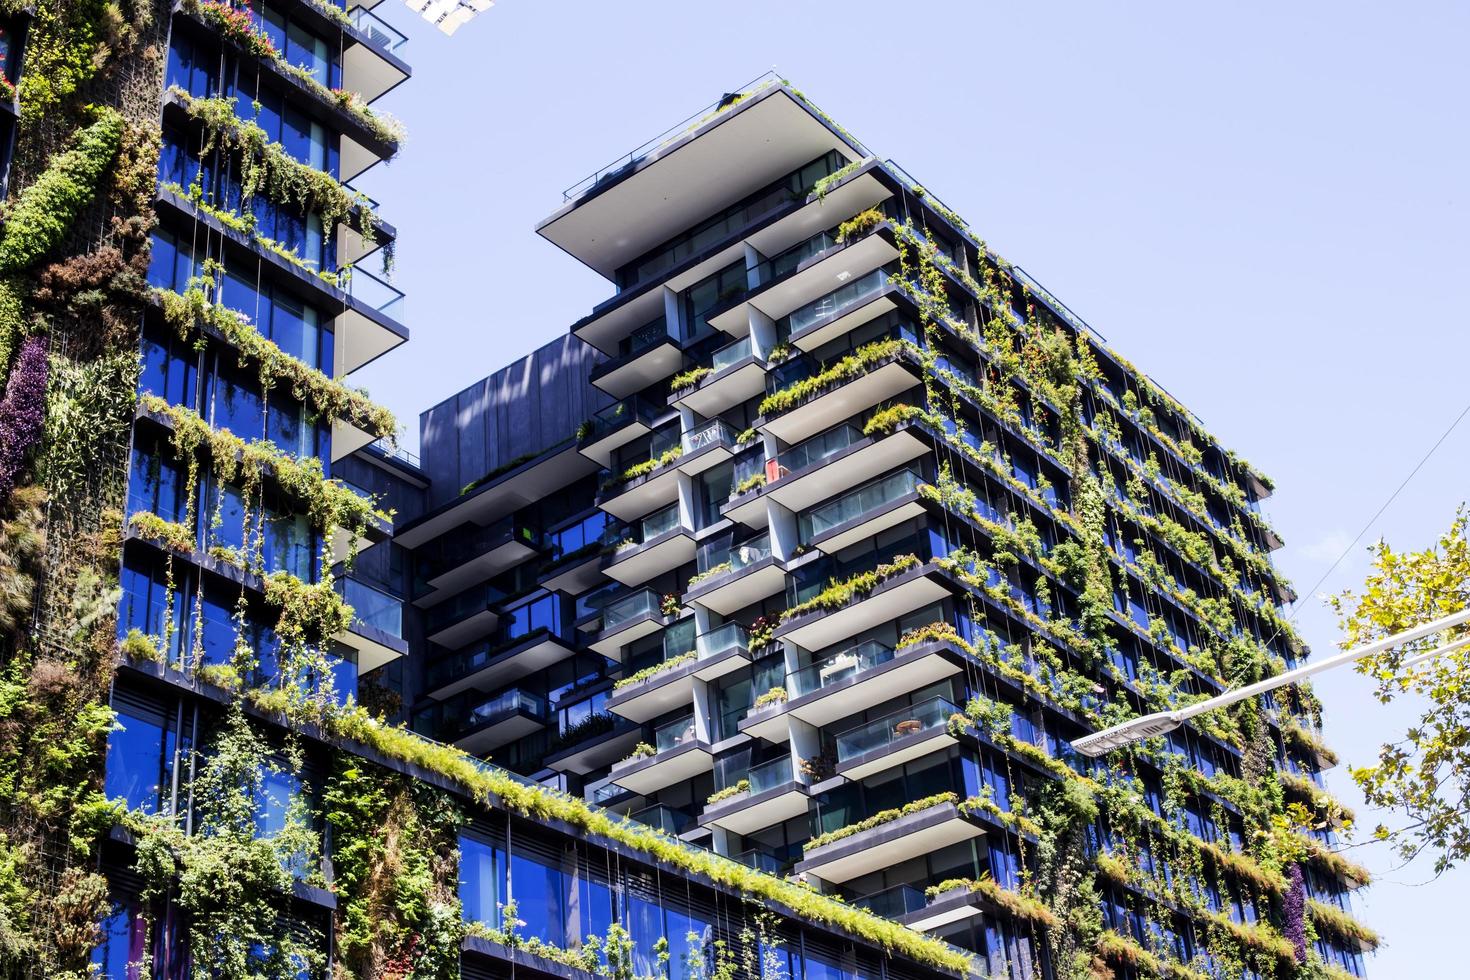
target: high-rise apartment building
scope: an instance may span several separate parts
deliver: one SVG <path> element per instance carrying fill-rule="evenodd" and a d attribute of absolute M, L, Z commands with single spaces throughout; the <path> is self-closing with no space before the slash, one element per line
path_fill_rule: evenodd
<path fill-rule="evenodd" d="M 1310 694 L 1264 701 L 1099 762 L 1072 753 L 1069 741 L 1110 721 L 1159 709 L 1291 666 L 1307 654 L 1276 608 L 1292 595 L 1267 558 L 1280 542 L 1259 511 L 1271 485 L 1027 274 L 985 249 L 958 216 L 891 161 L 881 161 L 784 83 L 765 78 L 576 185 L 538 232 L 611 282 L 616 294 L 572 326 L 571 335 L 425 413 L 422 445 L 431 509 L 399 530 L 419 632 L 404 692 L 413 728 L 771 875 L 795 875 L 825 893 L 976 953 L 981 973 L 1002 976 L 1296 976 L 1291 905 L 1308 902 L 1316 958 L 1332 973 L 1359 975 L 1373 935 L 1352 921 L 1349 894 L 1364 878 L 1330 853 L 1337 811 L 1322 789 L 1323 747 Z M 1291 833 L 1270 820 L 1312 815 Z"/>
<path fill-rule="evenodd" d="M 1330 851 L 1335 810 L 1317 774 L 1328 760 L 1308 692 L 1229 713 L 1096 764 L 1070 754 L 1069 740 L 1108 721 L 1263 675 L 1306 655 L 1275 610 L 1287 592 L 1265 556 L 1278 543 L 1256 507 L 1268 485 L 1027 275 L 988 252 L 946 207 L 776 79 L 762 79 L 574 187 L 539 232 L 615 284 L 616 293 L 557 341 L 424 413 L 420 460 L 392 448 L 393 416 L 350 385 L 353 372 L 407 340 L 402 296 L 390 285 L 394 214 L 352 183 L 396 151 L 402 132 L 372 103 L 408 77 L 404 38 L 368 4 L 304 0 L 83 3 L 9 5 L 0 19 L 0 171 L 9 192 L 0 238 L 0 955 L 5 975 L 140 977 L 515 977 L 1022 978 L 1359 975 L 1372 934 L 1352 918 L 1348 892 L 1367 877 Z"/>

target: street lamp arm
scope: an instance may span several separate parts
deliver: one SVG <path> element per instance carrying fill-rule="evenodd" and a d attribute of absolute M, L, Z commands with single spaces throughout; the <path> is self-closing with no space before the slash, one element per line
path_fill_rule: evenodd
<path fill-rule="evenodd" d="M 1188 719 L 1301 681 L 1313 675 L 1470 622 L 1470 608 L 1362 646 L 1333 655 L 1180 709 L 1139 717 L 1073 741 L 1073 748 L 1084 755 L 1097 756 L 1136 741 L 1164 734 L 1177 728 Z M 1405 665 L 1412 665 L 1470 645 L 1470 636 L 1409 659 Z"/>

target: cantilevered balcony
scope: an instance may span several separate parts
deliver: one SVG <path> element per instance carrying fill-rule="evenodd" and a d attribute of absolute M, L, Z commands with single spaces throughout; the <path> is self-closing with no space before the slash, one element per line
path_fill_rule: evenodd
<path fill-rule="evenodd" d="M 359 674 L 366 673 L 408 653 L 408 645 L 402 638 L 402 601 L 353 577 L 349 576 L 337 579 L 337 587 L 344 600 L 353 609 L 353 619 L 348 628 L 336 637 L 338 641 L 356 650 Z"/>
<path fill-rule="evenodd" d="M 808 850 L 796 868 L 797 874 L 814 875 L 826 881 L 838 884 L 930 854 L 950 845 L 982 836 L 986 832 L 983 822 L 967 814 L 954 802 L 939 802 L 934 805 Z"/>
<path fill-rule="evenodd" d="M 796 347 L 803 351 L 812 351 L 897 308 L 897 287 L 890 282 L 889 271 L 879 268 L 845 281 L 840 285 L 794 309 L 781 319 L 779 330 Z M 874 236 L 873 241 L 886 242 L 884 238 Z"/>
<path fill-rule="evenodd" d="M 717 826 L 735 833 L 747 835 L 807 814 L 809 801 L 806 779 L 795 771 L 790 754 L 751 768 L 740 781 L 749 785 L 733 796 L 707 806 L 700 821 L 704 825 Z"/>
<path fill-rule="evenodd" d="M 575 595 L 590 590 L 602 581 L 601 564 L 605 548 L 604 537 L 608 516 L 598 509 L 592 509 L 572 521 L 549 528 L 546 534 L 546 560 L 541 564 L 538 584 L 549 591 L 563 592 Z"/>
<path fill-rule="evenodd" d="M 599 620 L 600 628 L 588 646 L 593 650 L 611 659 L 620 660 L 623 647 L 668 625 L 675 617 L 665 615 L 661 609 L 662 600 L 660 595 L 651 589 L 643 588 L 629 593 L 610 595 L 602 606 Z"/>
<path fill-rule="evenodd" d="M 643 737 L 641 727 L 625 719 L 604 715 L 607 721 L 601 731 L 583 733 L 574 726 L 561 728 L 543 759 L 544 766 L 555 771 L 585 776 L 626 757 Z"/>
<path fill-rule="evenodd" d="M 468 691 L 447 701 L 432 704 L 415 712 L 413 727 L 416 732 L 437 740 L 451 743 L 473 754 L 484 754 L 545 727 L 548 717 L 545 698 L 517 689 L 513 689 L 489 696 L 478 691 Z"/>
<path fill-rule="evenodd" d="M 641 723 L 692 702 L 695 680 L 713 681 L 749 663 L 748 637 L 744 628 L 735 623 L 726 624 L 696 638 L 693 634 L 694 619 L 685 619 L 668 628 L 665 634 L 661 661 L 617 683 L 607 702 L 608 710 L 622 717 Z"/>
<path fill-rule="evenodd" d="M 737 441 L 738 435 L 727 422 L 717 418 L 699 424 L 681 436 L 681 454 L 676 465 L 680 471 L 693 476 L 703 472 L 733 457 L 738 450 Z"/>
<path fill-rule="evenodd" d="M 897 920 L 906 915 L 923 909 L 926 901 L 924 893 L 913 885 L 904 884 L 895 886 L 851 900 L 850 904 L 884 918 Z"/>
<path fill-rule="evenodd" d="M 807 649 L 822 649 L 833 646 L 864 631 L 895 620 L 940 600 L 951 592 L 952 586 L 943 573 L 933 564 L 922 564 L 892 575 L 876 584 L 871 590 L 854 595 L 837 608 L 816 609 L 788 618 L 777 630 L 775 636 Z M 826 578 L 814 580 L 808 587 L 819 589 Z M 789 591 L 788 599 L 796 599 L 802 593 Z M 795 589 L 796 583 L 787 583 Z"/>
<path fill-rule="evenodd" d="M 764 520 L 764 500 L 768 498 L 790 510 L 800 512 L 830 497 L 833 487 L 855 486 L 913 460 L 930 451 L 931 446 L 907 423 L 901 423 L 890 433 L 865 436 L 858 425 L 844 422 L 791 447 L 766 465 L 767 481 L 762 490 L 733 498 L 722 510 L 723 515 L 756 527 Z"/>
<path fill-rule="evenodd" d="M 953 923 L 985 914 L 996 915 L 1005 914 L 1007 910 L 988 899 L 986 891 L 974 888 L 966 882 L 930 897 L 920 896 L 921 904 L 892 916 L 907 926 L 918 931 L 931 931 Z"/>
<path fill-rule="evenodd" d="M 631 521 L 677 500 L 679 467 L 684 451 L 684 441 L 677 424 L 671 424 L 653 431 L 648 449 L 635 455 L 623 455 L 619 462 L 622 469 L 605 476 L 598 498 L 599 507 L 621 520 Z M 709 447 L 708 452 L 719 453 L 718 447 Z"/>
<path fill-rule="evenodd" d="M 374 102 L 409 77 L 410 69 L 400 56 L 408 38 L 376 14 L 359 6 L 347 13 L 351 26 L 344 30 L 344 49 L 342 55 L 342 89 L 359 93 L 367 103 Z M 348 154 L 344 146 L 343 157 Z"/>
<path fill-rule="evenodd" d="M 585 456 L 603 467 L 611 466 L 613 453 L 619 448 L 652 431 L 656 420 L 667 409 L 635 396 L 630 396 L 598 411 L 588 421 L 579 435 L 578 449 Z"/>
<path fill-rule="evenodd" d="M 896 691 L 918 690 L 961 671 L 960 663 L 946 644 L 928 643 L 912 645 L 897 651 L 884 644 L 869 639 L 786 675 L 787 696 L 786 713 L 816 727 L 826 726 L 890 700 Z"/>
<path fill-rule="evenodd" d="M 801 442 L 862 413 L 890 402 L 922 382 L 922 367 L 907 352 L 900 350 L 879 358 L 873 359 L 855 374 L 833 377 L 790 407 L 770 408 L 758 423 L 759 427 L 786 443 Z M 767 375 L 767 390 L 772 394 L 782 392 L 809 377 L 821 377 L 825 366 L 804 357 L 785 363 Z"/>
<path fill-rule="evenodd" d="M 751 308 L 790 329 L 791 342 L 804 350 L 812 349 L 893 308 L 890 301 L 873 302 L 888 288 L 883 268 L 898 258 L 892 230 L 886 224 L 839 244 L 828 231 L 794 247 L 791 253 L 761 264 L 756 271 L 764 284 L 736 305 L 709 318 L 711 325 L 736 335 L 747 333 Z M 801 343 L 813 337 L 821 337 L 815 342 Z"/>
<path fill-rule="evenodd" d="M 596 471 L 595 464 L 577 451 L 576 446 L 569 441 L 558 445 L 529 460 L 515 460 L 486 474 L 466 488 L 460 495 L 395 531 L 394 540 L 406 547 L 417 548 L 469 522 L 488 525 L 524 507 L 529 503 L 564 491 L 566 487 L 580 478 Z"/>
<path fill-rule="evenodd" d="M 798 517 L 802 542 L 829 554 L 834 553 L 921 514 L 925 509 L 918 489 L 924 482 L 915 470 L 904 469 L 865 484 L 802 512 Z"/>
<path fill-rule="evenodd" d="M 435 592 L 451 593 L 493 577 L 539 554 L 542 542 L 539 535 L 529 526 L 508 516 L 487 526 L 470 523 L 455 529 L 416 553 L 416 598 Z"/>
<path fill-rule="evenodd" d="M 714 351 L 709 365 L 710 372 L 693 385 L 673 394 L 670 399 L 671 404 L 690 408 L 702 416 L 714 417 L 760 394 L 764 389 L 765 370 L 763 361 L 755 355 L 749 335 Z"/>
<path fill-rule="evenodd" d="M 944 698 L 935 697 L 839 733 L 835 738 L 838 775 L 856 780 L 884 771 L 958 743 L 959 737 L 948 729 L 952 717 L 964 715 L 959 708 Z"/>
<path fill-rule="evenodd" d="M 708 743 L 699 740 L 694 717 L 690 716 L 663 725 L 654 731 L 652 740 L 653 754 L 625 759 L 613 765 L 610 776 L 616 784 L 641 795 L 647 795 L 690 780 L 713 769 L 713 759 Z"/>
<path fill-rule="evenodd" d="M 487 584 L 466 590 L 426 610 L 424 617 L 424 626 L 427 640 L 450 649 L 466 646 L 475 640 L 488 635 L 496 629 L 500 621 L 500 605 L 508 596 L 503 592 Z"/>
<path fill-rule="evenodd" d="M 624 398 L 678 372 L 685 366 L 686 360 L 681 344 L 669 334 L 664 317 L 660 316 L 640 328 L 620 343 L 618 355 L 597 365 L 588 377 L 591 383 L 615 398 Z"/>
<path fill-rule="evenodd" d="M 736 543 L 733 533 L 725 533 L 716 536 L 700 545 L 696 557 L 697 575 L 691 580 L 685 601 L 697 603 L 722 615 L 729 615 L 781 590 L 786 582 L 783 564 L 773 554 L 768 532 Z"/>
<path fill-rule="evenodd" d="M 407 341 L 405 297 L 400 290 L 361 266 L 354 266 L 344 286 L 349 302 L 333 321 L 336 338 L 334 354 L 336 377 L 346 376 Z"/>
<path fill-rule="evenodd" d="M 576 651 L 576 644 L 552 625 L 538 625 L 533 628 L 518 628 L 513 635 L 499 635 L 431 661 L 426 665 L 425 690 L 431 697 L 444 699 L 472 687 L 490 689 L 572 657 Z"/>
<path fill-rule="evenodd" d="M 650 580 L 690 561 L 695 555 L 695 545 L 691 532 L 681 523 L 680 504 L 675 502 L 634 522 L 609 524 L 605 532 L 605 539 L 612 551 L 603 570 L 607 576 L 625 585 L 636 585 Z"/>
<path fill-rule="evenodd" d="M 538 232 L 610 280 L 619 269 L 707 217 L 834 149 L 847 161 L 860 160 L 867 154 L 813 111 L 775 77 L 762 76 L 741 93 L 703 111 L 595 173 L 566 192 L 567 205 L 538 226 Z"/>

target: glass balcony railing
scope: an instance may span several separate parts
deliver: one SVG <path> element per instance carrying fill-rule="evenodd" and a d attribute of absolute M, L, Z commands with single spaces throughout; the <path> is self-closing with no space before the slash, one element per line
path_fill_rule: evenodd
<path fill-rule="evenodd" d="M 546 701 L 543 697 L 517 689 L 513 689 L 488 697 L 476 690 L 415 712 L 413 728 L 420 734 L 443 741 L 452 741 L 478 729 L 507 720 L 515 715 L 522 715 L 545 723 L 548 717 Z"/>
<path fill-rule="evenodd" d="M 806 354 L 793 356 L 768 370 L 766 377 L 766 393 L 772 394 L 786 389 L 807 378 L 817 375 L 866 344 L 886 339 L 899 339 L 920 347 L 925 346 L 915 328 L 901 319 L 900 312 L 895 310 L 863 326 L 861 342 L 855 342 L 855 338 L 849 334 L 847 344 L 836 350 L 831 350 L 823 360 Z M 872 331 L 885 324 L 887 328 L 875 335 Z"/>
<path fill-rule="evenodd" d="M 671 339 L 666 324 L 666 319 L 660 316 L 639 328 L 619 342 L 619 352 L 616 361 L 635 357 L 642 353 Z"/>
<path fill-rule="evenodd" d="M 368 272 L 362 266 L 354 266 L 347 284 L 346 291 L 357 302 L 401 323 L 404 319 L 405 296 L 402 292 Z"/>
<path fill-rule="evenodd" d="M 680 445 L 682 440 L 679 426 L 674 423 L 654 431 L 651 435 L 648 458 L 655 459 L 660 457 L 666 452 Z"/>
<path fill-rule="evenodd" d="M 770 557 L 772 550 L 769 533 L 764 533 L 758 536 L 736 544 L 732 534 L 721 535 L 701 546 L 696 554 L 696 565 L 701 581 L 738 571 Z"/>
<path fill-rule="evenodd" d="M 484 526 L 464 525 L 454 533 L 440 538 L 417 557 L 415 571 L 418 582 L 424 583 L 483 555 L 493 549 L 513 541 L 534 549 L 541 545 L 540 535 L 528 525 L 510 517 Z"/>
<path fill-rule="evenodd" d="M 763 851 L 753 849 L 742 852 L 735 857 L 736 861 L 755 870 L 778 876 L 782 874 L 783 868 L 782 862 L 773 855 Z"/>
<path fill-rule="evenodd" d="M 800 516 L 801 541 L 806 541 L 867 514 L 878 510 L 897 500 L 915 492 L 922 481 L 917 472 L 905 469 L 853 490 L 809 510 Z"/>
<path fill-rule="evenodd" d="M 891 647 L 870 639 L 788 674 L 786 679 L 788 694 L 793 698 L 801 697 L 828 686 L 837 684 L 878 665 L 892 660 L 895 653 Z"/>
<path fill-rule="evenodd" d="M 620 550 L 644 544 L 678 528 L 680 524 L 680 506 L 677 502 L 633 522 L 609 522 L 604 531 L 604 543 Z"/>
<path fill-rule="evenodd" d="M 692 618 L 685 618 L 674 623 L 665 629 L 663 635 L 663 657 L 665 661 L 683 656 L 697 649 L 697 639 L 695 635 L 696 620 Z"/>
<path fill-rule="evenodd" d="M 384 437 L 380 437 L 366 447 L 387 457 L 396 459 L 414 468 L 420 468 L 421 464 L 420 457 L 415 453 L 399 445 L 394 441 Z"/>
<path fill-rule="evenodd" d="M 771 258 L 760 263 L 756 270 L 757 285 L 759 286 L 792 273 L 805 261 L 837 245 L 836 229 L 825 230 Z"/>
<path fill-rule="evenodd" d="M 845 423 L 809 439 L 779 455 L 778 462 L 783 473 L 796 472 L 820 463 L 864 438 L 862 430 L 852 423 Z"/>
<path fill-rule="evenodd" d="M 426 632 L 433 633 L 452 625 L 475 614 L 489 609 L 508 598 L 502 590 L 489 585 L 485 585 L 462 592 L 424 612 Z"/>
<path fill-rule="evenodd" d="M 407 41 L 407 37 L 371 12 L 359 6 L 352 9 L 348 15 L 353 26 L 366 37 L 370 44 L 384 51 L 392 52 L 402 47 Z"/>
<path fill-rule="evenodd" d="M 657 752 L 661 753 L 698 741 L 694 716 L 692 716 L 659 726 L 654 733 L 654 746 Z"/>
<path fill-rule="evenodd" d="M 753 446 L 744 451 L 735 459 L 731 482 L 732 488 L 738 488 L 747 485 L 754 476 L 765 473 L 766 456 L 764 445 L 758 440 Z"/>
<path fill-rule="evenodd" d="M 749 639 L 747 630 L 737 622 L 729 622 L 698 637 L 695 645 L 699 659 L 704 659 L 721 657 L 733 651 L 747 652 Z"/>
<path fill-rule="evenodd" d="M 630 815 L 630 819 L 670 835 L 676 836 L 690 826 L 694 819 L 689 815 L 664 804 L 646 808 Z"/>
<path fill-rule="evenodd" d="M 892 919 L 923 909 L 927 903 L 923 892 L 912 885 L 899 885 L 853 900 L 851 904 L 882 917 Z"/>
<path fill-rule="evenodd" d="M 886 289 L 888 282 L 888 273 L 883 269 L 877 269 L 858 278 L 792 312 L 778 326 L 778 336 L 794 336 L 845 309 L 868 300 Z"/>
<path fill-rule="evenodd" d="M 352 607 L 355 621 L 394 637 L 402 637 L 403 604 L 401 599 L 373 587 L 355 578 L 348 577 L 340 580 L 342 587 L 341 593 L 345 602 Z"/>
<path fill-rule="evenodd" d="M 601 409 L 592 416 L 590 429 L 585 438 L 592 440 L 634 421 L 640 421 L 651 427 L 654 420 L 659 413 L 659 408 L 639 396 L 634 395 Z"/>
<path fill-rule="evenodd" d="M 426 669 L 426 681 L 431 690 L 480 670 L 527 637 L 544 630 L 553 636 L 561 636 L 561 596 L 552 592 L 506 612 L 494 636 L 489 639 L 430 662 Z"/>
<path fill-rule="evenodd" d="M 903 738 L 944 728 L 952 715 L 959 713 L 959 709 L 947 699 L 936 697 L 894 712 L 836 736 L 836 752 L 838 764 L 874 751 L 882 749 Z"/>
<path fill-rule="evenodd" d="M 682 454 L 686 456 L 712 446 L 721 445 L 733 451 L 737 435 L 727 423 L 720 419 L 714 419 L 699 426 L 682 436 Z"/>
<path fill-rule="evenodd" d="M 603 608 L 603 620 L 602 627 L 604 631 L 614 630 L 643 615 L 660 616 L 660 596 L 651 589 L 645 588 L 608 602 Z"/>
<path fill-rule="evenodd" d="M 717 350 L 712 354 L 710 366 L 714 375 L 743 360 L 752 356 L 752 337 L 748 335 Z"/>
<path fill-rule="evenodd" d="M 789 755 L 758 765 L 750 769 L 745 778 L 749 783 L 751 796 L 794 782 L 794 769 L 791 759 Z"/>
<path fill-rule="evenodd" d="M 597 806 L 609 806 L 620 798 L 628 796 L 631 792 L 613 782 L 608 782 L 593 788 L 587 798 Z"/>

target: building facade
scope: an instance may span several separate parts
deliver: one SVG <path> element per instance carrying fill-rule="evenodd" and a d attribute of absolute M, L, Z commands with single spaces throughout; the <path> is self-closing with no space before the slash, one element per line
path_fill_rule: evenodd
<path fill-rule="evenodd" d="M 616 294 L 571 328 L 582 357 L 561 340 L 424 414 L 422 447 L 431 509 L 399 529 L 419 657 L 400 689 L 412 728 L 763 872 L 800 877 L 822 892 L 976 953 L 980 972 L 998 976 L 1292 976 L 1309 969 L 1359 976 L 1373 935 L 1352 921 L 1350 892 L 1367 878 L 1329 855 L 1339 811 L 1321 787 L 1326 751 L 1309 691 L 1261 703 L 1098 763 L 1072 753 L 1069 741 L 1112 721 L 1201 697 L 1297 663 L 1307 653 L 1276 609 L 1292 596 L 1267 557 L 1281 543 L 1259 511 L 1270 485 L 1031 277 L 988 251 L 957 216 L 892 162 L 879 160 L 786 84 L 766 78 L 578 185 L 538 232 L 611 281 Z M 1292 902 L 1312 909 L 1311 968 L 1293 944 Z M 1272 812 L 1297 818 L 1298 830 L 1261 842 Z"/>
<path fill-rule="evenodd" d="M 369 2 L 11 4 L 0 21 L 0 173 L 9 196 L 0 238 L 0 653 L 0 960 L 8 976 L 547 977 L 1027 978 L 1359 975 L 1372 934 L 1352 918 L 1349 892 L 1367 876 L 1328 850 L 1340 812 L 1321 789 L 1322 744 L 1309 691 L 1254 705 L 1097 764 L 1071 755 L 1068 741 L 1113 720 L 1274 672 L 1306 655 L 1275 609 L 1288 592 L 1266 558 L 1278 541 L 1258 511 L 1268 485 L 1032 279 L 983 248 L 954 213 L 776 79 L 762 79 L 573 188 L 539 233 L 613 282 L 616 292 L 560 339 L 423 414 L 420 459 L 394 449 L 395 419 L 349 384 L 352 373 L 407 341 L 403 297 L 390 283 L 395 227 L 352 182 L 396 153 L 403 133 L 374 103 L 409 76 L 404 38 Z"/>

